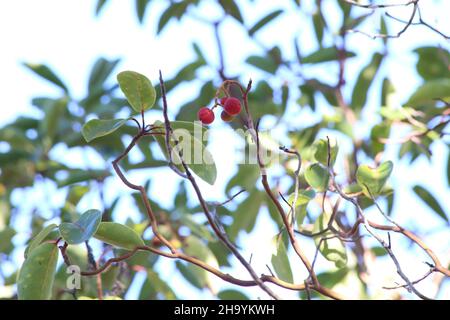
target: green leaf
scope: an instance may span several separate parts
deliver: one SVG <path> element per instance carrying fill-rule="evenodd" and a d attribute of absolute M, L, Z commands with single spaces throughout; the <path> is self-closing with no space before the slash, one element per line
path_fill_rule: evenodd
<path fill-rule="evenodd" d="M 300 189 L 298 192 L 296 204 L 295 207 L 301 206 L 306 204 L 313 199 L 314 199 L 316 194 L 314 190 L 308 190 Z M 292 205 L 294 201 L 294 193 L 293 193 L 289 196 L 288 201 L 291 205 Z"/>
<path fill-rule="evenodd" d="M 119 62 L 119 59 L 112 60 L 110 61 L 104 58 L 99 58 L 95 63 L 92 69 L 88 82 L 88 89 L 89 93 L 94 93 L 98 90 L 102 88 L 104 83 L 110 75 Z"/>
<path fill-rule="evenodd" d="M 413 107 L 428 106 L 436 104 L 436 99 L 446 99 L 450 98 L 450 79 L 437 79 L 435 80 L 428 81 L 418 88 L 410 98 L 406 104 L 408 106 Z"/>
<path fill-rule="evenodd" d="M 0 253 L 2 253 L 9 254 L 14 248 L 14 246 L 12 242 L 12 238 L 16 235 L 16 231 L 10 227 L 6 227 L 0 231 Z"/>
<path fill-rule="evenodd" d="M 88 143 L 95 139 L 101 137 L 105 136 L 114 132 L 124 125 L 129 119 L 112 119 L 108 120 L 92 119 L 82 126 L 82 134 L 84 138 Z"/>
<path fill-rule="evenodd" d="M 293 284 L 293 276 L 286 248 L 284 243 L 282 234 L 279 234 L 272 239 L 273 245 L 273 253 L 271 258 L 271 262 L 273 267 L 276 274 L 281 280 L 286 281 Z"/>
<path fill-rule="evenodd" d="M 181 2 L 176 2 L 169 5 L 165 11 L 161 15 L 158 23 L 157 34 L 159 34 L 164 28 L 171 19 L 175 17 L 175 18 L 180 19 L 182 16 L 186 11 L 187 7 L 190 3 L 190 1 L 179 1 Z"/>
<path fill-rule="evenodd" d="M 331 216 L 328 212 L 323 212 L 316 220 L 314 224 L 313 230 L 313 234 L 325 232 L 319 235 L 314 237 L 315 244 L 319 247 L 319 250 L 324 257 L 328 260 L 334 262 L 337 268 L 344 268 L 347 263 L 347 256 L 346 249 L 343 243 L 340 239 L 335 237 L 331 238 L 334 235 L 329 231 L 324 232 L 324 230 L 327 229 Z"/>
<path fill-rule="evenodd" d="M 325 139 L 321 139 L 317 141 L 314 143 L 315 151 L 314 155 L 315 159 L 323 165 L 327 167 L 328 165 L 328 141 Z M 330 167 L 334 167 L 333 166 L 336 160 L 339 148 L 339 147 L 336 140 L 334 139 L 330 139 Z"/>
<path fill-rule="evenodd" d="M 38 75 L 47 80 L 51 82 L 61 88 L 67 93 L 68 93 L 68 89 L 64 83 L 62 81 L 48 66 L 41 64 L 24 63 L 24 65 Z"/>
<path fill-rule="evenodd" d="M 326 169 L 318 163 L 314 163 L 307 168 L 304 174 L 306 180 L 309 185 L 314 189 L 319 192 L 323 192 L 327 190 L 329 181 L 329 174 L 327 169 Z"/>
<path fill-rule="evenodd" d="M 133 71 L 125 71 L 118 74 L 117 77 L 118 82 L 121 89 L 125 95 L 132 108 L 137 112 L 139 112 L 147 110 L 153 106 L 155 102 L 156 98 L 156 92 L 151 82 L 148 78 L 143 75 Z"/>
<path fill-rule="evenodd" d="M 187 255 L 195 257 L 204 262 L 214 267 L 218 267 L 218 263 L 216 258 L 210 248 L 205 245 L 200 239 L 196 237 L 191 235 L 186 238 L 185 240 L 183 249 Z M 188 281 L 190 281 L 195 287 L 202 288 L 211 284 L 212 275 L 208 272 L 201 268 L 195 265 L 189 264 L 182 267 L 177 264 L 179 269 Z"/>
<path fill-rule="evenodd" d="M 391 125 L 388 122 L 384 121 L 374 126 L 371 131 L 370 136 L 372 144 L 371 149 L 371 153 L 375 156 L 379 153 L 385 150 L 385 143 L 382 142 L 381 139 L 388 139 L 390 134 L 391 129 Z"/>
<path fill-rule="evenodd" d="M 326 62 L 338 60 L 339 58 L 339 51 L 335 48 L 337 47 L 329 47 L 325 48 L 322 48 L 314 52 L 307 56 L 302 58 L 301 62 L 304 64 L 313 64 Z M 346 51 L 344 55 L 348 58 L 354 57 L 356 55 L 352 52 Z"/>
<path fill-rule="evenodd" d="M 151 0 L 136 0 L 136 13 L 138 17 L 139 22 L 142 23 L 144 18 L 147 7 L 150 1 Z"/>
<path fill-rule="evenodd" d="M 133 250 L 137 247 L 141 246 L 145 246 L 143 239 L 131 228 L 125 225 L 113 222 L 101 222 L 94 236 L 97 239 L 104 242 L 117 247 L 129 250 Z"/>
<path fill-rule="evenodd" d="M 428 80 L 437 79 L 450 78 L 450 71 L 448 67 L 448 63 L 450 59 L 450 53 L 442 47 L 423 47 L 413 50 L 418 54 L 419 58 L 417 65 L 417 70 L 419 74 L 423 79 Z"/>
<path fill-rule="evenodd" d="M 40 245 L 31 252 L 29 256 L 25 261 L 19 273 L 17 285 L 18 285 L 18 296 L 19 300 L 50 300 L 52 291 L 59 251 L 55 243 L 45 243 Z"/>
<path fill-rule="evenodd" d="M 423 187 L 419 185 L 415 185 L 413 189 L 416 195 L 430 207 L 436 213 L 443 219 L 447 222 L 449 222 L 449 218 L 447 216 L 444 210 L 441 206 L 438 201 L 433 195 L 433 194 Z"/>
<path fill-rule="evenodd" d="M 239 204 L 238 208 L 234 211 L 233 216 L 233 222 L 229 228 L 227 229 L 227 233 L 231 239 L 236 239 L 236 238 L 240 231 L 244 231 L 248 233 L 252 231 L 255 225 L 259 210 L 261 206 L 264 199 L 264 194 L 254 187 L 253 189 L 245 200 Z"/>
<path fill-rule="evenodd" d="M 97 3 L 95 13 L 98 16 L 99 15 L 101 11 L 104 7 L 108 0 L 98 0 Z"/>
<path fill-rule="evenodd" d="M 248 190 L 254 187 L 257 181 L 260 176 L 260 169 L 258 165 L 254 164 L 239 164 L 237 173 L 229 180 L 226 186 L 225 190 L 226 194 L 230 197 L 232 196 L 231 191 L 233 188 L 240 187 L 244 189 Z"/>
<path fill-rule="evenodd" d="M 89 210 L 82 214 L 79 220 L 73 223 L 61 223 L 59 227 L 60 234 L 68 244 L 79 244 L 88 240 L 96 232 L 99 225 L 102 217 L 102 213 L 98 210 L 93 209 Z"/>
<path fill-rule="evenodd" d="M 55 224 L 50 224 L 39 232 L 30 242 L 25 251 L 25 258 L 27 258 L 30 253 L 42 243 L 42 241 L 58 226 Z"/>
<path fill-rule="evenodd" d="M 351 105 L 353 109 L 359 111 L 365 106 L 370 87 L 380 67 L 383 57 L 383 55 L 379 53 L 375 53 L 372 58 L 371 62 L 365 67 L 361 71 L 358 77 L 355 85 L 353 90 L 352 99 Z"/>
<path fill-rule="evenodd" d="M 362 192 L 362 188 L 357 183 L 353 183 L 349 185 L 348 185 L 343 188 L 343 192 L 347 195 L 350 196 L 358 194 Z"/>
<path fill-rule="evenodd" d="M 235 2 L 234 0 L 219 0 L 219 4 L 221 5 L 225 12 L 233 17 L 240 22 L 243 23 L 243 19 L 239 8 Z"/>
<path fill-rule="evenodd" d="M 179 142 L 176 149 L 174 141 L 171 142 L 172 148 L 172 159 L 174 164 L 182 171 L 184 171 L 181 159 L 185 162 L 188 167 L 199 177 L 206 182 L 212 185 L 214 184 L 217 177 L 217 170 L 213 156 L 208 150 L 201 140 L 205 131 L 203 127 L 194 123 L 179 121 L 174 121 L 170 123 L 173 130 L 173 138 L 177 139 Z M 165 131 L 164 124 L 157 120 L 154 124 L 158 129 L 154 131 L 161 134 L 159 135 L 153 135 L 153 137 L 157 142 L 163 152 L 167 160 L 168 158 L 165 140 Z M 181 158 L 179 154 L 180 150 L 183 153 Z"/>
<path fill-rule="evenodd" d="M 228 290 L 223 290 L 218 293 L 218 295 L 217 295 L 220 300 L 249 300 L 249 299 L 246 295 L 241 292 L 237 290 L 231 289 L 226 289 Z"/>
<path fill-rule="evenodd" d="M 367 165 L 360 165 L 357 170 L 356 174 L 356 178 L 359 185 L 362 189 L 363 193 L 368 197 L 374 197 L 381 194 L 384 186 L 391 173 L 393 168 L 393 163 L 390 161 L 382 163 L 378 168 L 372 168 Z"/>
<path fill-rule="evenodd" d="M 253 55 L 246 59 L 246 62 L 256 67 L 257 68 L 272 74 L 275 74 L 277 70 L 279 65 L 269 56 L 265 57 Z"/>
<path fill-rule="evenodd" d="M 77 183 L 91 180 L 95 180 L 99 181 L 103 180 L 111 174 L 108 170 L 88 170 L 76 169 L 72 169 L 68 171 L 69 175 L 66 179 L 58 180 L 58 187 L 60 188 Z"/>
<path fill-rule="evenodd" d="M 317 40 L 319 44 L 322 44 L 323 39 L 324 29 L 325 27 L 323 17 L 320 8 L 317 9 L 319 10 L 317 10 L 313 13 L 312 18 L 313 25 Z"/>
<path fill-rule="evenodd" d="M 254 24 L 254 26 L 249 29 L 248 33 L 251 37 L 252 36 L 263 27 L 279 16 L 283 11 L 284 10 L 275 10 L 264 17 Z"/>
<path fill-rule="evenodd" d="M 154 300 L 161 299 L 161 294 L 164 300 L 176 300 L 177 296 L 170 286 L 162 279 L 160 277 L 154 270 L 148 269 L 147 272 L 147 278 L 140 293 L 139 300 Z"/>

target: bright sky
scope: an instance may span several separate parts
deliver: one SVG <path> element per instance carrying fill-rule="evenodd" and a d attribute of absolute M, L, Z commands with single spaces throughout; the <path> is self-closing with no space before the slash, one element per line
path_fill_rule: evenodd
<path fill-rule="evenodd" d="M 192 41 L 198 41 L 205 55 L 217 61 L 216 48 L 212 32 L 202 24 L 192 19 L 186 19 L 179 23 L 172 21 L 159 38 L 155 38 L 155 30 L 161 10 L 166 7 L 163 1 L 154 1 L 143 26 L 139 26 L 129 1 L 111 1 L 98 20 L 94 16 L 95 1 L 71 1 L 43 0 L 39 1 L 4 1 L 0 3 L 0 41 L 2 49 L 0 87 L 2 91 L 2 113 L 0 117 L 0 125 L 10 122 L 18 115 L 36 113 L 30 106 L 31 98 L 38 96 L 57 96 L 60 92 L 22 67 L 21 62 L 46 63 L 68 84 L 73 97 L 82 98 L 86 92 L 87 79 L 92 65 L 98 57 L 123 58 L 118 70 L 134 69 L 147 75 L 156 82 L 158 69 L 162 69 L 167 80 L 195 56 L 191 46 Z M 411 166 L 404 161 L 397 163 L 391 181 L 398 189 L 394 218 L 401 224 L 413 228 L 420 226 L 419 234 L 426 235 L 427 242 L 444 261 L 448 257 L 450 234 L 443 224 L 426 206 L 415 198 L 410 189 L 418 182 L 433 192 L 448 210 L 445 200 L 448 196 L 448 186 L 442 174 L 445 167 L 448 151 L 443 143 L 436 143 L 433 148 L 434 156 L 430 164 L 424 157 Z M 443 42 L 441 38 L 419 26 L 391 43 L 390 58 L 382 71 L 390 76 L 397 88 L 398 103 L 402 103 L 421 80 L 415 74 L 415 56 L 404 53 L 419 46 L 440 44 L 448 48 L 449 44 Z M 246 56 L 259 50 L 255 45 L 249 44 L 238 25 L 230 18 L 222 28 L 227 61 L 227 69 L 230 74 L 241 74 L 244 80 L 250 78 L 257 79 L 266 76 L 242 63 Z M 309 35 L 304 31 L 309 22 L 292 11 L 277 20 L 276 28 L 268 28 L 261 31 L 257 37 L 268 45 L 281 43 L 283 51 L 291 55 L 292 33 L 278 30 L 298 30 L 302 52 L 308 53 L 315 49 L 314 41 L 308 41 Z M 227 164 L 227 155 L 234 151 L 231 144 L 224 143 L 235 136 L 226 126 L 219 125 L 212 133 L 211 151 L 214 155 L 219 174 L 217 183 L 212 187 L 202 183 L 201 187 L 207 199 L 224 200 L 223 187 L 236 168 Z M 254 232 L 248 236 L 244 235 L 240 237 L 244 255 L 249 257 L 252 252 L 254 265 L 258 273 L 267 272 L 264 266 L 270 261 L 270 254 L 261 244 L 268 240 L 267 234 L 275 235 L 275 231 L 266 212 L 262 213 Z M 397 240 L 395 249 L 412 280 L 418 278 L 427 271 L 423 256 L 414 248 L 410 248 L 400 239 L 392 238 Z M 169 205 L 173 198 L 160 190 L 174 190 L 179 182 L 178 178 L 167 179 L 168 169 L 152 173 L 151 196 Z M 350 48 L 359 48 L 361 55 L 349 64 L 348 75 L 355 74 L 370 58 L 366 48 L 377 49 L 379 43 L 360 35 L 351 35 L 349 43 Z M 450 1 L 430 1 L 430 7 L 424 7 L 423 13 L 430 23 L 435 23 L 450 34 L 450 27 L 445 13 L 450 12 Z M 272 9 L 281 7 L 278 2 L 254 1 L 263 4 L 248 10 L 248 1 L 242 1 L 244 17 L 250 24 Z M 192 98 L 193 86 L 182 86 L 169 96 L 169 104 L 175 108 L 184 101 Z M 163 263 L 160 267 L 162 278 L 180 281 L 180 277 L 173 277 L 173 263 Z M 182 298 L 193 298 L 193 289 L 182 281 L 180 285 L 175 285 Z M 374 265 L 377 270 L 389 270 L 394 278 L 395 272 L 390 261 L 382 261 Z M 45 191 L 39 190 L 27 194 L 32 200 L 41 201 Z M 91 208 L 97 199 L 89 198 L 81 203 L 80 211 Z M 370 32 L 379 26 L 376 18 L 362 27 Z M 369 107 L 364 117 L 367 122 L 374 123 L 373 110 Z M 118 212 L 128 211 L 130 202 L 125 199 L 120 204 Z M 295 278 L 299 283 L 307 274 L 294 268 Z M 327 1 L 325 14 L 334 17 L 335 9 Z M 245 289 L 254 299 L 261 296 L 259 289 Z M 217 15 L 207 3 L 203 9 L 212 18 Z M 240 275 L 245 274 L 240 266 L 234 266 L 229 272 Z M 301 114 L 303 121 L 311 121 L 315 118 L 306 111 Z M 395 146 L 390 148 L 384 158 L 394 157 L 397 150 Z M 450 298 L 450 289 L 448 284 L 439 297 Z M 62 158 L 66 157 L 63 148 L 57 148 L 54 153 Z M 375 108 L 378 93 L 374 92 L 369 98 Z M 122 192 L 129 192 L 112 180 L 111 184 Z M 317 71 L 320 76 L 326 77 L 328 72 L 336 72 L 322 69 Z M 307 255 L 313 257 L 314 247 L 306 246 Z M 127 214 L 117 214 L 117 220 L 125 221 Z M 145 181 L 138 173 L 132 176 L 137 181 Z M 224 287 L 223 281 L 213 281 L 218 288 Z M 291 9 L 291 1 L 285 1 L 283 7 Z M 135 298 L 136 290 L 130 290 L 129 298 Z M 407 12 L 399 11 L 399 17 L 408 17 Z M 427 291 L 430 285 L 424 284 L 418 288 Z M 205 291 L 199 298 L 211 297 Z M 367 124 L 358 129 L 366 133 Z M 158 114 L 151 113 L 151 117 L 160 118 Z M 291 262 L 297 263 L 296 257 L 292 256 Z M 435 228 L 441 231 L 430 234 Z M 350 85 L 355 77 L 349 77 Z M 293 116 L 299 116 L 297 108 Z M 61 197 L 50 200 L 58 202 Z M 291 294 L 283 291 L 281 295 Z M 307 5 L 313 2 L 303 1 Z M 54 186 L 47 186 L 51 191 Z"/>

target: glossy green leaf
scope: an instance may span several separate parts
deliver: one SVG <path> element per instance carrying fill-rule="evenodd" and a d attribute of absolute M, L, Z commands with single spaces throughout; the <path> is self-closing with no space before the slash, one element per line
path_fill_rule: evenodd
<path fill-rule="evenodd" d="M 24 63 L 24 67 L 25 66 L 41 77 L 51 82 L 61 88 L 67 93 L 68 92 L 68 88 L 67 87 L 59 77 L 47 66 L 42 64 Z"/>
<path fill-rule="evenodd" d="M 314 224 L 313 231 L 314 234 L 324 232 L 314 237 L 314 241 L 320 252 L 327 260 L 334 262 L 337 268 L 344 268 L 347 264 L 347 256 L 346 249 L 343 242 L 339 238 L 333 237 L 333 234 L 329 231 L 323 232 L 328 226 L 329 221 L 331 216 L 328 212 L 323 212 L 316 220 Z"/>
<path fill-rule="evenodd" d="M 257 22 L 250 28 L 248 32 L 250 36 L 252 36 L 263 27 L 279 16 L 283 11 L 284 10 L 276 10 L 268 14 L 261 19 Z"/>
<path fill-rule="evenodd" d="M 88 143 L 95 139 L 101 137 L 105 136 L 114 132 L 124 125 L 129 119 L 114 119 L 108 120 L 92 119 L 82 126 L 82 134 L 84 138 Z"/>
<path fill-rule="evenodd" d="M 125 225 L 113 222 L 101 222 L 94 236 L 97 239 L 104 242 L 117 247 L 129 250 L 133 250 L 139 246 L 145 246 L 143 239 L 131 228 Z"/>
<path fill-rule="evenodd" d="M 71 223 L 60 223 L 59 230 L 61 235 L 67 243 L 72 244 L 78 244 L 86 241 L 92 237 L 97 230 L 99 226 L 102 217 L 102 213 L 98 210 L 93 209 L 89 210 L 82 214 L 78 221 Z"/>
<path fill-rule="evenodd" d="M 139 112 L 147 110 L 153 106 L 155 102 L 156 98 L 156 92 L 151 82 L 148 78 L 141 74 L 133 71 L 125 71 L 117 74 L 117 79 L 120 87 L 134 111 Z"/>
<path fill-rule="evenodd" d="M 180 121 L 174 121 L 170 123 L 173 130 L 173 138 L 179 142 L 176 149 L 174 141 L 172 141 L 172 162 L 182 171 L 184 171 L 181 160 L 199 177 L 206 182 L 212 185 L 214 184 L 217 177 L 217 170 L 213 156 L 208 150 L 202 141 L 205 130 L 202 126 L 192 123 Z M 153 137 L 157 142 L 163 152 L 167 160 L 168 158 L 164 134 L 165 132 L 165 128 L 163 123 L 158 121 L 153 124 L 159 128 L 154 131 L 163 134 L 161 135 L 154 135 Z M 182 157 L 178 154 L 181 150 Z"/>
<path fill-rule="evenodd" d="M 428 106 L 436 104 L 436 99 L 443 99 L 445 100 L 450 98 L 450 79 L 437 79 L 435 80 L 427 81 L 415 91 L 406 104 L 408 106 L 413 107 Z"/>
<path fill-rule="evenodd" d="M 329 174 L 327 169 L 322 166 L 318 163 L 313 163 L 315 164 L 310 165 L 305 171 L 304 175 L 307 182 L 313 189 L 319 192 L 323 192 L 327 190 L 329 181 Z"/>
<path fill-rule="evenodd" d="M 378 168 L 372 168 L 367 165 L 360 165 L 357 170 L 356 175 L 357 181 L 362 190 L 367 197 L 374 197 L 381 194 L 382 190 L 388 179 L 393 169 L 393 163 L 390 161 L 382 163 Z"/>
<path fill-rule="evenodd" d="M 282 234 L 280 234 L 275 236 L 272 240 L 273 244 L 273 253 L 271 259 L 271 263 L 278 278 L 289 283 L 293 283 L 293 276 L 286 248 L 283 239 Z"/>
<path fill-rule="evenodd" d="M 329 47 L 325 48 L 321 48 L 317 51 L 314 52 L 307 56 L 303 57 L 301 61 L 302 61 L 303 64 L 313 64 L 326 62 L 338 60 L 339 58 L 339 54 L 338 50 L 334 47 Z M 354 57 L 356 55 L 352 52 L 347 51 L 344 55 L 348 58 Z"/>
<path fill-rule="evenodd" d="M 17 285 L 18 285 L 18 296 L 19 300 L 50 300 L 52 291 L 58 257 L 59 250 L 55 243 L 45 243 L 40 245 L 33 250 L 25 261 L 19 273 Z"/>
<path fill-rule="evenodd" d="M 301 206 L 306 204 L 310 201 L 314 199 L 316 194 L 314 190 L 308 190 L 300 189 L 298 192 L 296 204 L 296 207 Z M 289 196 L 288 201 L 291 205 L 292 205 L 294 201 L 294 193 L 293 193 Z"/>
<path fill-rule="evenodd" d="M 449 219 L 444 210 L 432 193 L 423 187 L 419 185 L 415 185 L 413 189 L 416 195 L 423 201 L 436 213 L 443 219 L 447 222 L 449 222 Z"/>
<path fill-rule="evenodd" d="M 320 139 L 314 143 L 315 150 L 314 155 L 315 159 L 323 165 L 327 167 L 328 165 L 328 140 L 324 139 Z M 333 166 L 336 160 L 339 149 L 339 147 L 336 140 L 335 139 L 331 139 L 329 140 L 330 144 L 330 167 L 334 167 Z"/>
<path fill-rule="evenodd" d="M 371 62 L 365 67 L 361 71 L 358 77 L 355 85 L 353 90 L 352 99 L 351 105 L 353 109 L 359 111 L 365 106 L 371 85 L 380 67 L 381 63 L 383 59 L 383 55 L 379 53 L 375 53 L 372 58 Z"/>
<path fill-rule="evenodd" d="M 39 232 L 30 242 L 25 251 L 25 258 L 37 247 L 41 244 L 41 242 L 58 226 L 55 224 L 50 224 Z"/>

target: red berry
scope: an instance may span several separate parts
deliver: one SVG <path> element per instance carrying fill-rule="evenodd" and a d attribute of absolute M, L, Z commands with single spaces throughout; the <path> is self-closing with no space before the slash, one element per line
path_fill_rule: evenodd
<path fill-rule="evenodd" d="M 219 101 L 222 106 L 224 106 L 224 105 L 228 99 L 228 97 L 224 97 L 219 100 L 221 101 Z"/>
<path fill-rule="evenodd" d="M 224 106 L 224 110 L 230 115 L 234 116 L 240 113 L 241 111 L 241 104 L 239 99 L 232 97 L 228 97 L 230 98 L 227 98 L 225 103 Z"/>
<path fill-rule="evenodd" d="M 210 124 L 214 121 L 215 117 L 215 116 L 212 110 L 206 107 L 202 107 L 198 112 L 198 117 L 201 122 L 206 125 Z"/>
<path fill-rule="evenodd" d="M 224 111 L 222 111 L 221 114 L 221 118 L 224 122 L 228 122 L 232 121 L 234 117 L 226 112 Z"/>

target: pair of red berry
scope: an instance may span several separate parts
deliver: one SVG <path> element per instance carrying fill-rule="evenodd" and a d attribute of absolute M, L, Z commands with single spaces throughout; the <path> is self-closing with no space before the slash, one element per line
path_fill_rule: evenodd
<path fill-rule="evenodd" d="M 226 122 L 229 122 L 233 120 L 234 116 L 238 115 L 241 111 L 241 103 L 239 99 L 232 97 L 224 97 L 220 100 L 220 104 L 224 109 L 221 114 L 221 119 Z M 215 117 L 213 110 L 206 107 L 202 107 L 198 113 L 198 117 L 201 122 L 205 125 L 211 124 L 214 121 Z"/>

